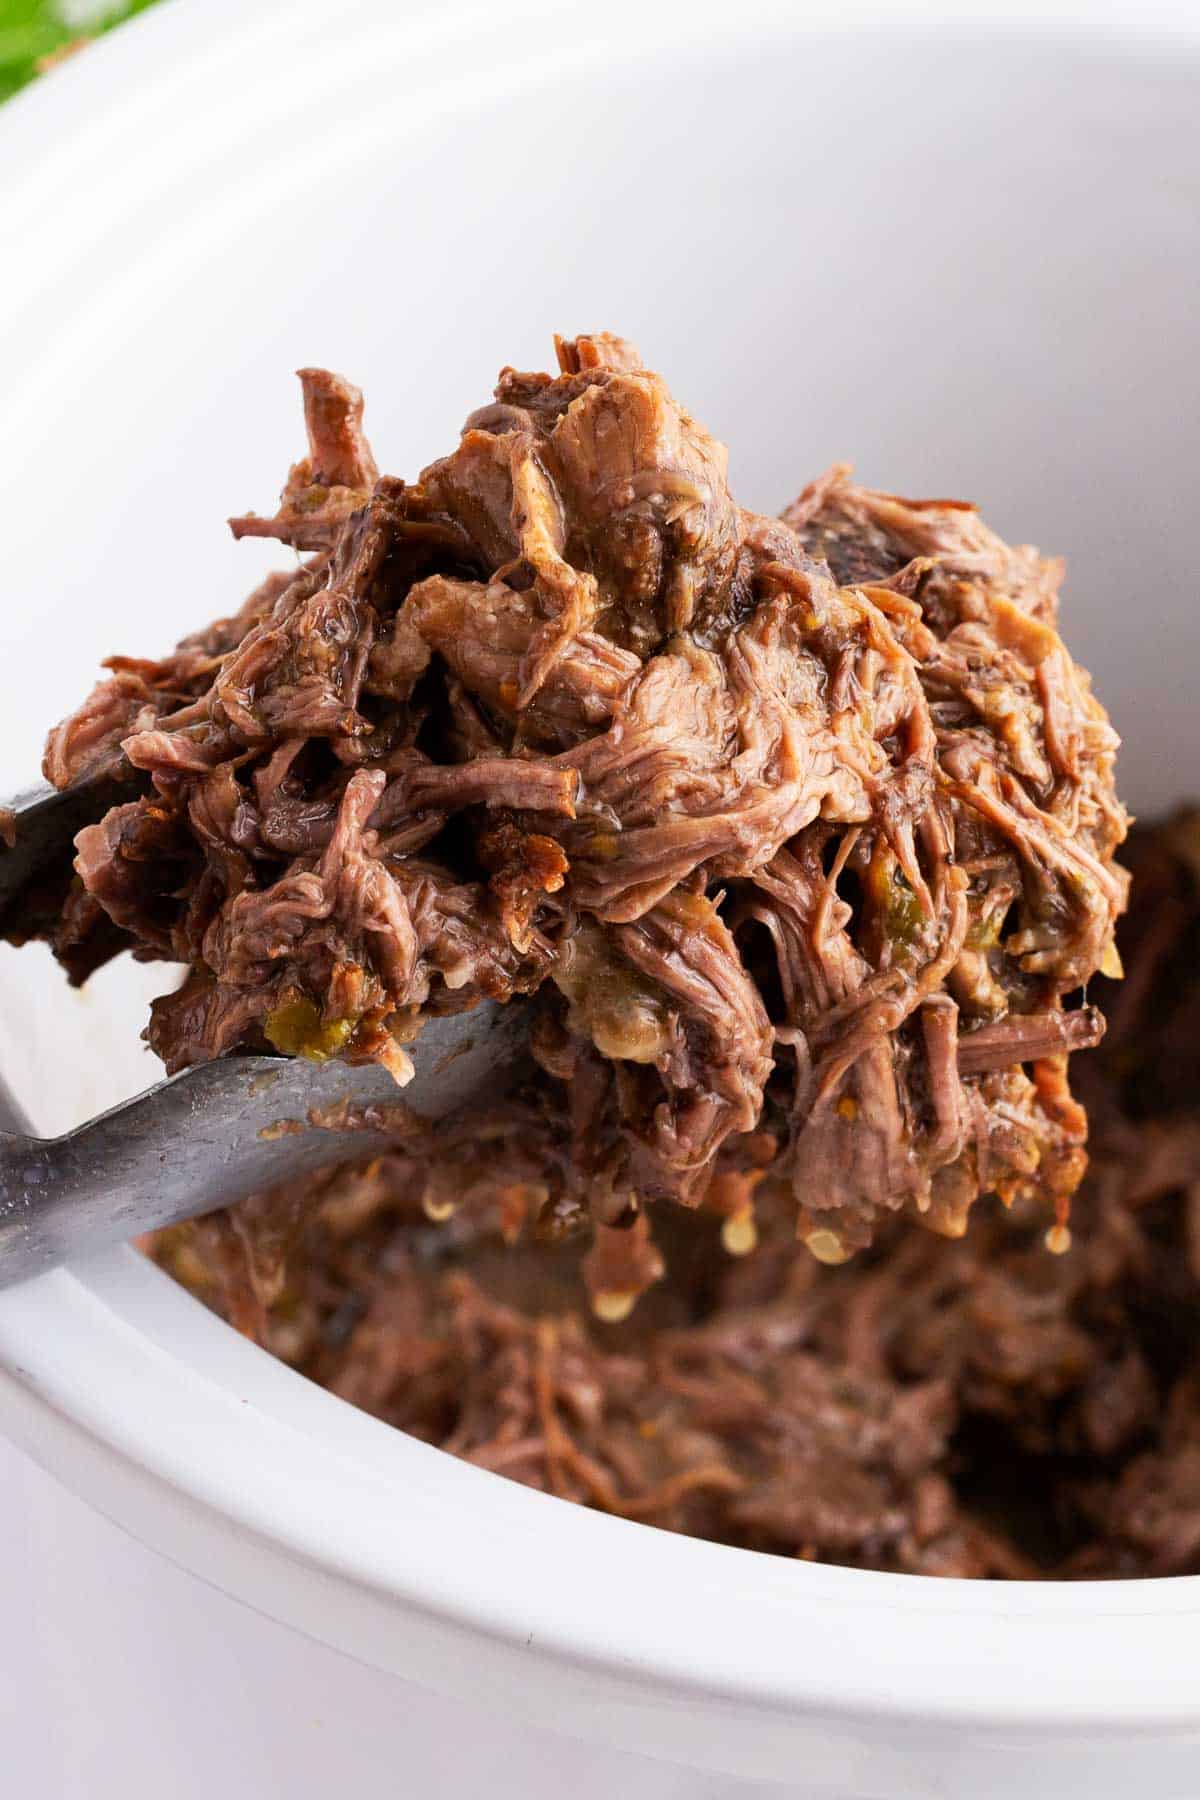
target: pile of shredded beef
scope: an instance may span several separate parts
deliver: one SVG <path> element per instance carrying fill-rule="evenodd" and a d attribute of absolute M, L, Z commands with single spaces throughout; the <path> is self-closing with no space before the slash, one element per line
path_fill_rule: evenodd
<path fill-rule="evenodd" d="M 664 1213 L 669 1273 L 627 1322 L 608 1326 L 578 1312 L 578 1245 L 511 1244 L 523 1210 L 499 1189 L 474 1188 L 445 1223 L 411 1160 L 390 1156 L 291 1199 L 308 1220 L 270 1311 L 247 1276 L 246 1245 L 264 1242 L 253 1221 L 239 1238 L 236 1212 L 162 1235 L 154 1249 L 163 1265 L 290 1362 L 352 1403 L 492 1471 L 630 1518 L 761 1550 L 887 1570 L 988 1577 L 1168 1575 L 1200 1570 L 1200 814 L 1133 835 L 1134 907 L 1122 927 L 1125 986 L 1102 984 L 1111 1003 L 1108 1040 L 1079 1065 L 1092 1125 L 1092 1160 L 1061 1255 L 1048 1254 L 1037 1204 L 982 1202 L 958 1243 L 888 1226 L 859 1258 L 824 1268 L 797 1246 L 783 1194 L 760 1212 L 758 1253 L 731 1259 L 712 1220 Z M 259 1221 L 287 1210 L 278 1196 L 257 1203 Z"/>
<path fill-rule="evenodd" d="M 785 1213 L 818 1260 L 839 1263 L 901 1210 L 956 1238 L 980 1193 L 1055 1206 L 1060 1230 L 1084 1166 L 1085 1117 L 1067 1089 L 1067 1052 L 1097 1042 L 1103 1023 L 1080 990 L 1110 959 L 1126 881 L 1112 860 L 1126 823 L 1113 789 L 1114 732 L 1054 627 L 1061 566 L 1001 542 L 967 504 L 902 499 L 856 487 L 840 466 L 807 487 L 780 521 L 742 510 L 729 495 L 725 453 L 623 341 L 603 334 L 558 342 L 559 376 L 506 371 L 457 444 L 412 485 L 376 473 L 357 390 L 324 370 L 301 370 L 310 453 L 292 468 L 276 515 L 234 519 L 235 533 L 280 539 L 308 558 L 162 660 L 113 657 L 110 678 L 50 737 L 45 767 L 55 785 L 96 777 L 128 782 L 127 797 L 78 837 L 77 879 L 50 937 L 76 979 L 121 948 L 190 966 L 180 991 L 155 1003 L 147 1038 L 172 1072 L 243 1045 L 386 1063 L 402 1081 L 421 1018 L 497 998 L 528 1006 L 541 1083 L 521 1104 L 496 1110 L 416 1171 L 434 1210 L 466 1202 L 479 1179 L 479 1138 L 491 1138 L 486 1182 L 546 1238 L 594 1227 L 588 1284 L 610 1318 L 662 1275 L 646 1208 L 667 1199 L 722 1216 L 728 1242 L 749 1248 L 755 1216 Z M 518 1360 L 536 1352 L 466 1291 L 439 1304 L 448 1345 L 498 1334 Z M 888 1427 L 863 1425 L 856 1480 L 888 1461 Z M 702 1349 L 679 1345 L 673 1379 L 687 1393 L 705 1384 Z M 775 1419 L 781 1369 L 752 1375 Z M 631 1395 L 630 1441 L 653 1454 Z M 766 1425 L 755 1452 L 767 1469 L 778 1447 Z M 825 1378 L 798 1361 L 794 1390 Z"/>

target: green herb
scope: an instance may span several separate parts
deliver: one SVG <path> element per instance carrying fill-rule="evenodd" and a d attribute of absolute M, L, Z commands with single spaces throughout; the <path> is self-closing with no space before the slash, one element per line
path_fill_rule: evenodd
<path fill-rule="evenodd" d="M 10 97 L 73 46 L 91 40 L 154 4 L 156 0 L 0 0 L 0 100 Z"/>

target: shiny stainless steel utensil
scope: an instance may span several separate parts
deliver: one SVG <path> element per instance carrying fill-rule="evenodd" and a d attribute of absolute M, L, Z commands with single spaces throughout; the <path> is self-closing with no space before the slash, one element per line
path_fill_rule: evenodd
<path fill-rule="evenodd" d="M 259 1189 L 369 1155 L 404 1135 L 402 1108 L 430 1124 L 445 1119 L 485 1090 L 491 1099 L 524 1067 L 527 1043 L 526 1008 L 487 1002 L 465 1013 L 428 1021 L 409 1050 L 416 1073 L 403 1089 L 380 1067 L 236 1053 L 183 1072 L 67 1134 L 50 1140 L 31 1136 L 1 1082 L 0 1128 L 0 1287 L 36 1274 L 69 1258 L 208 1211 Z M 0 928 L 18 928 L 22 892 L 68 860 L 74 833 L 98 812 L 96 794 L 42 790 L 9 806 L 16 823 L 15 846 L 0 850 Z"/>

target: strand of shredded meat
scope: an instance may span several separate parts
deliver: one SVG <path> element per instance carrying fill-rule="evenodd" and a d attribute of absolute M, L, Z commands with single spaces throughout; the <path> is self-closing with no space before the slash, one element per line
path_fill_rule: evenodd
<path fill-rule="evenodd" d="M 544 1079 L 535 1106 L 539 1167 L 521 1172 L 529 1217 L 555 1236 L 581 1225 L 625 1234 L 627 1260 L 598 1238 L 594 1280 L 611 1312 L 662 1272 L 644 1221 L 656 1201 L 735 1214 L 746 1243 L 758 1199 L 785 1191 L 802 1239 L 827 1264 L 858 1250 L 900 1209 L 955 1237 L 980 1193 L 1041 1199 L 1062 1223 L 1084 1166 L 1085 1119 L 1066 1088 L 1066 1055 L 1098 1039 L 1099 1013 L 1066 1004 L 1110 958 L 1126 880 L 1112 860 L 1126 824 L 1112 784 L 1116 736 L 1054 627 L 1061 566 L 1003 543 L 961 502 L 908 501 L 856 487 L 840 467 L 806 488 L 781 521 L 744 511 L 730 497 L 726 453 L 622 340 L 601 334 L 558 342 L 558 375 L 505 372 L 452 451 L 410 484 L 376 473 L 357 389 L 321 369 L 301 370 L 309 443 L 273 516 L 235 519 L 236 534 L 274 537 L 308 559 L 160 661 L 112 658 L 109 678 L 49 738 L 45 771 L 58 786 L 102 776 L 127 783 L 127 797 L 77 838 L 76 887 L 51 935 L 77 975 L 122 947 L 189 966 L 180 991 L 155 1003 L 147 1038 L 172 1072 L 243 1045 L 383 1062 L 402 1080 L 421 1019 L 491 997 L 528 1004 Z"/>

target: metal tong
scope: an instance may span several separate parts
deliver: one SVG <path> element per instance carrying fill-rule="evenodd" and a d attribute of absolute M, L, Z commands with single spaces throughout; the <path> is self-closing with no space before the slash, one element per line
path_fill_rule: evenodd
<path fill-rule="evenodd" d="M 185 1071 L 61 1137 L 33 1137 L 1 1082 L 0 1175 L 0 1288 L 81 1254 L 199 1215 L 260 1189 L 370 1155 L 398 1138 L 397 1106 L 425 1122 L 442 1121 L 484 1091 L 494 1098 L 524 1063 L 527 1033 L 524 1007 L 486 1002 L 467 1012 L 426 1022 L 410 1051 L 416 1074 L 402 1089 L 381 1067 L 236 1053 Z M 111 796 L 83 786 L 62 792 L 42 788 L 9 804 L 16 833 L 11 849 L 0 844 L 0 930 L 19 929 L 23 896 L 70 864 L 74 834 L 103 811 Z"/>

